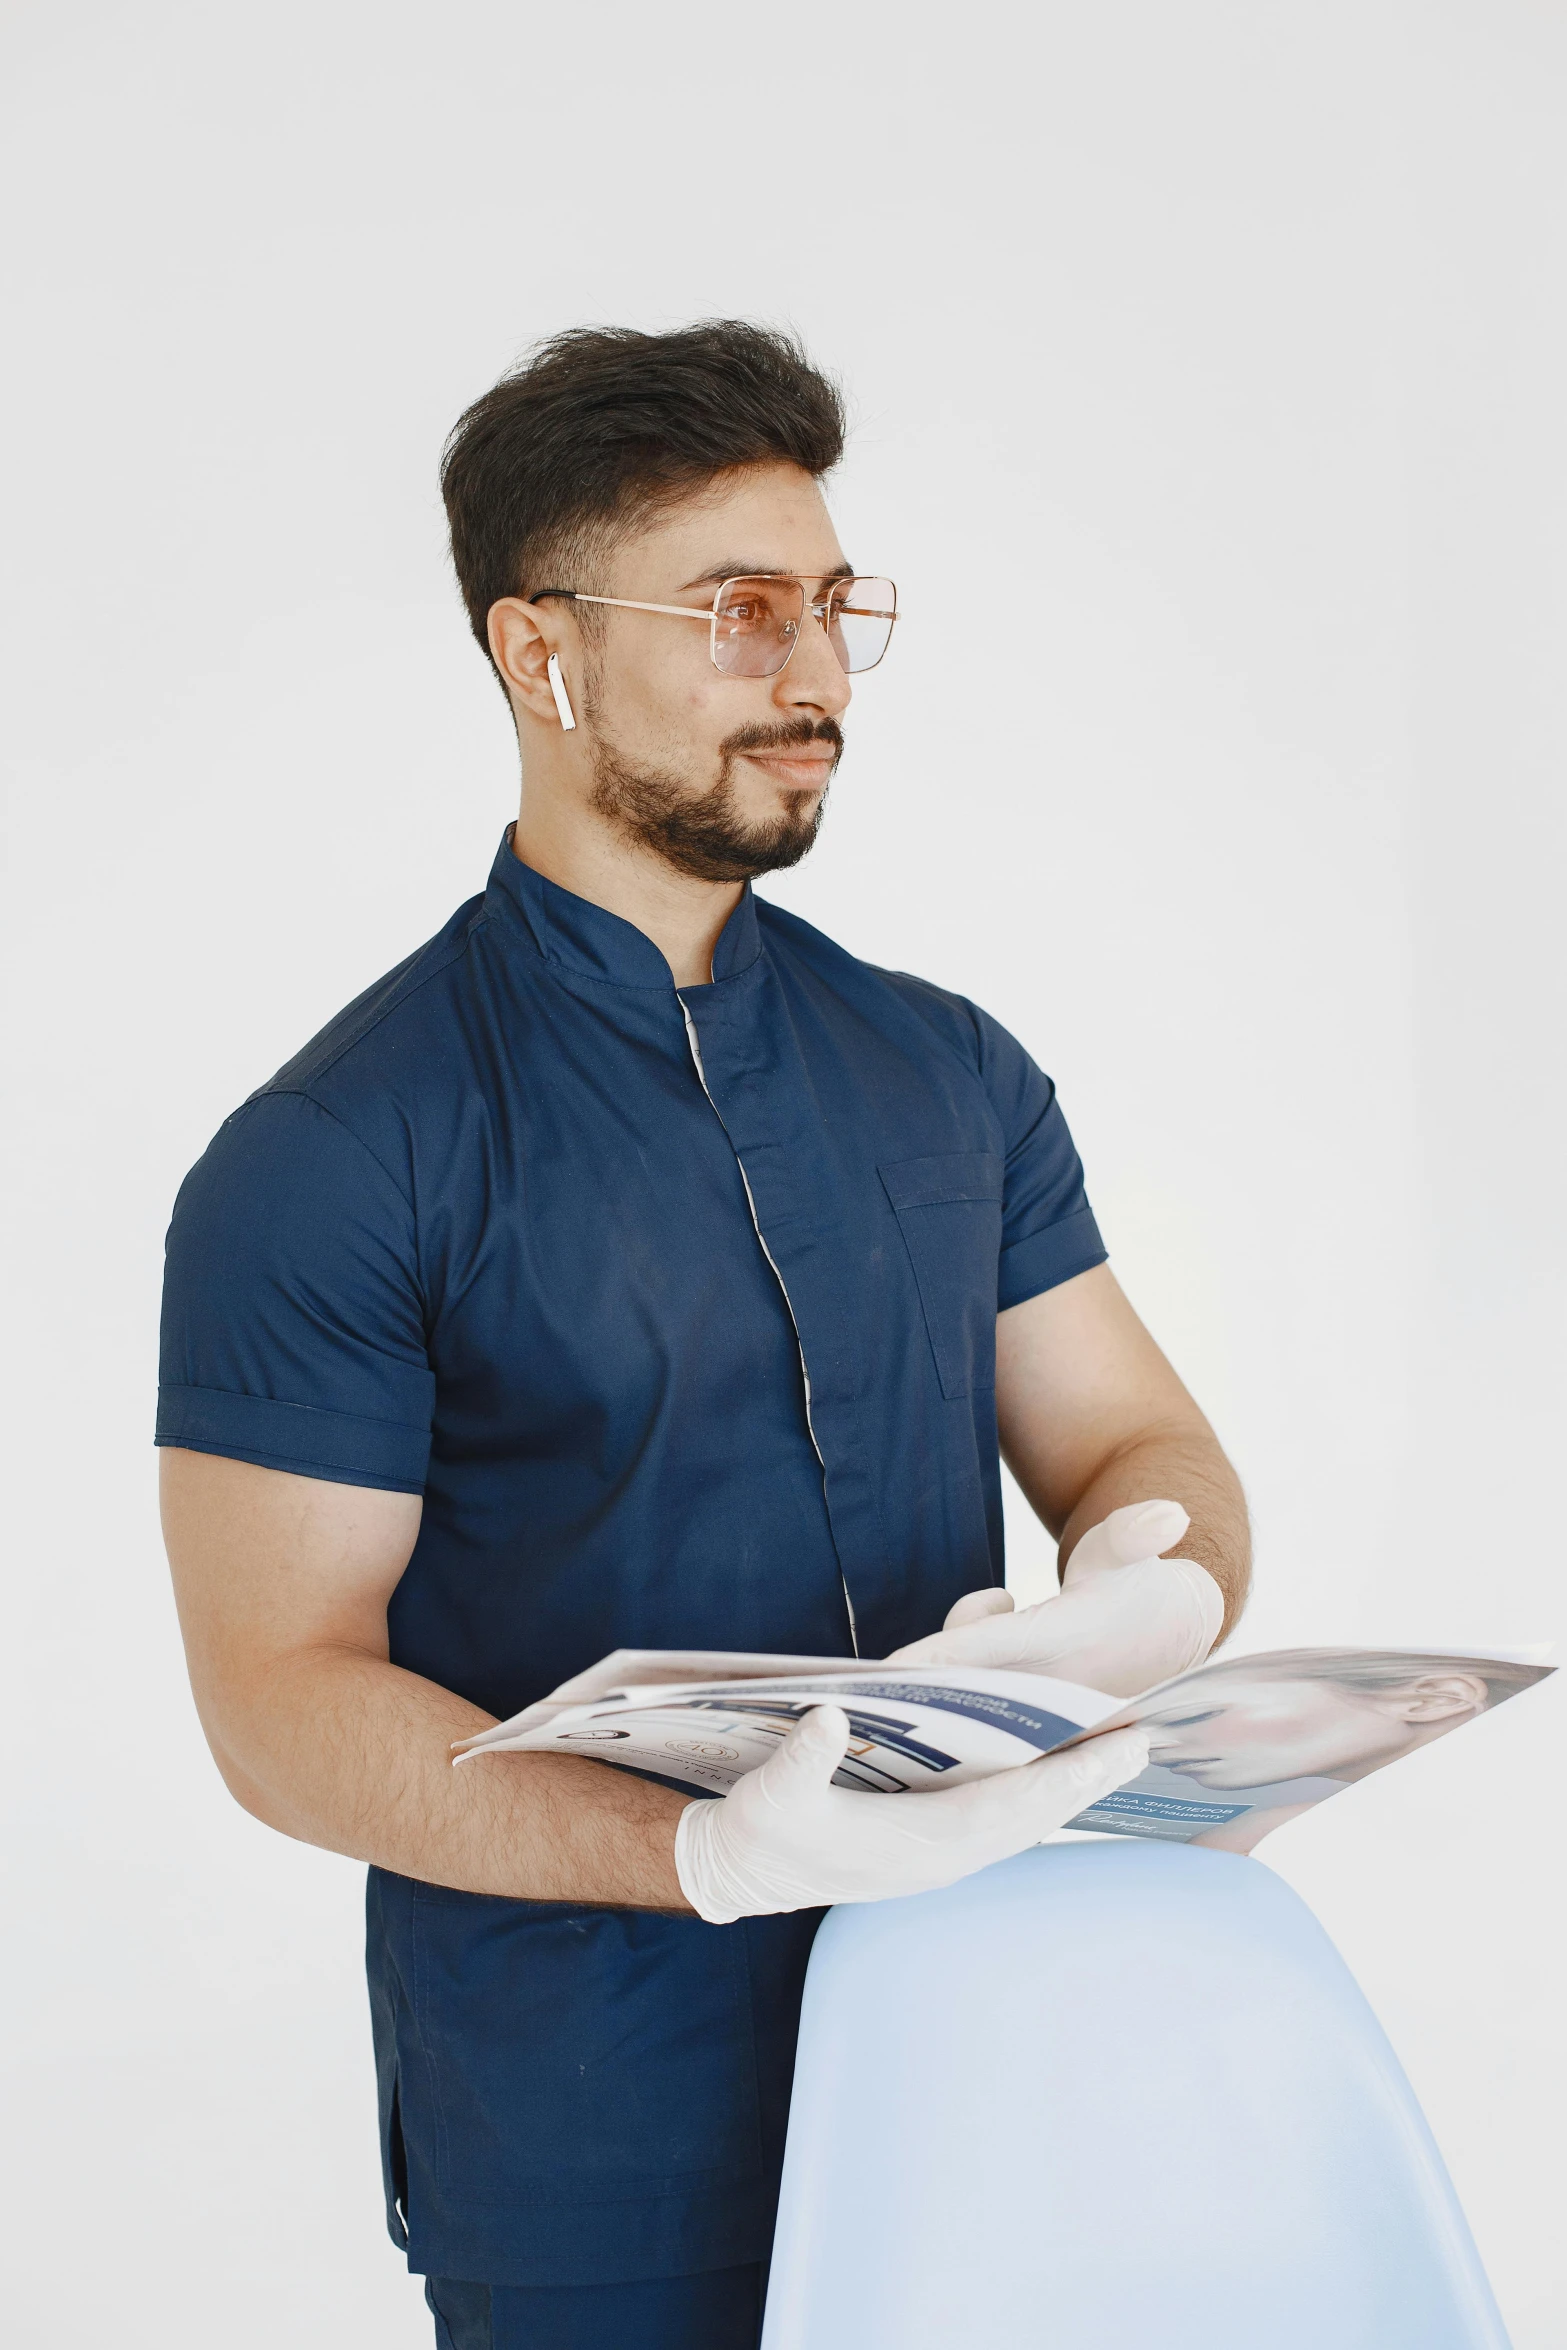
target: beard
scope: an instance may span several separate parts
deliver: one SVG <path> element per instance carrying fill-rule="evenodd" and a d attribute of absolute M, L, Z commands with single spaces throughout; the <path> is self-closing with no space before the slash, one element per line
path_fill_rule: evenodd
<path fill-rule="evenodd" d="M 830 718 L 815 724 L 802 719 L 791 724 L 742 727 L 721 744 L 718 780 L 705 792 L 695 795 L 670 771 L 634 763 L 600 731 L 595 746 L 592 806 L 627 836 L 685 875 L 709 882 L 740 882 L 796 865 L 814 845 L 825 811 L 827 791 L 814 801 L 803 791 L 791 795 L 796 805 L 763 822 L 748 821 L 740 815 L 734 769 L 738 759 L 750 752 L 783 753 L 813 742 L 827 742 L 835 748 L 834 770 L 844 747 L 842 732 Z"/>

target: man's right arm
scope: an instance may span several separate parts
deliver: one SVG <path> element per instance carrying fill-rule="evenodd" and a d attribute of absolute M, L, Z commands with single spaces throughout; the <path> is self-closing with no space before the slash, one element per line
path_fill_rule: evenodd
<path fill-rule="evenodd" d="M 416 1540 L 422 1505 L 417 1496 L 284 1473 L 223 1456 L 165 1447 L 160 1456 L 164 1529 L 195 1700 L 212 1753 L 233 1796 L 253 1816 L 283 1833 L 412 1878 L 487 1895 L 691 1913 L 674 1867 L 675 1829 L 689 1798 L 618 1770 L 564 1756 L 502 1753 L 454 1770 L 450 1746 L 492 1722 L 482 1709 L 389 1661 L 386 1610 Z"/>
<path fill-rule="evenodd" d="M 450 1746 L 492 1720 L 478 1707 L 389 1661 L 385 1611 L 418 1535 L 419 1497 L 299 1476 L 171 1447 L 162 1452 L 165 1532 L 198 1712 L 219 1768 L 238 1802 L 280 1832 L 423 1881 L 504 1897 L 695 1913 L 711 1922 L 935 1889 L 1039 1841 L 1145 1765 L 1147 1734 L 1124 1729 L 976 1783 L 920 1795 L 907 1805 L 834 1787 L 851 1726 L 834 1706 L 809 1712 L 772 1758 L 718 1801 L 696 1801 L 603 1764 L 558 1755 L 495 1753 L 455 1771 Z"/>

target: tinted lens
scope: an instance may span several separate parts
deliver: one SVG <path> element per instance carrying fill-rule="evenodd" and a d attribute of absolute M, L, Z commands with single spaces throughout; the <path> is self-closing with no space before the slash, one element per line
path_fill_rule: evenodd
<path fill-rule="evenodd" d="M 896 613 L 896 588 L 889 579 L 857 577 L 835 584 L 831 594 L 827 626 L 832 647 L 844 671 L 852 673 L 876 667 L 888 647 Z"/>
<path fill-rule="evenodd" d="M 804 590 L 799 582 L 785 579 L 743 578 L 726 582 L 718 606 L 712 646 L 717 667 L 726 674 L 743 677 L 765 677 L 781 671 L 798 638 L 804 616 Z"/>

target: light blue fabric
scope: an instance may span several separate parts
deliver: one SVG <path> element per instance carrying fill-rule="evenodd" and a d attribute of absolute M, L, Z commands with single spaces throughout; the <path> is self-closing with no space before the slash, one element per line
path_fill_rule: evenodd
<path fill-rule="evenodd" d="M 817 1938 L 807 1984 L 763 2350 L 1275 2350 L 1506 2350 L 1506 2335 L 1440 2156 L 1399 2064 L 1353 1979 L 1305 1905 L 1259 1861 L 1176 1846 L 1104 1842 L 1036 1849 L 938 1894 L 832 1911 Z"/>

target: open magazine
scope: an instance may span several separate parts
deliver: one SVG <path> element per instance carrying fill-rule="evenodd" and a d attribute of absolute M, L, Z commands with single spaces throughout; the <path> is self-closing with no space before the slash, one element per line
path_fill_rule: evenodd
<path fill-rule="evenodd" d="M 915 1794 L 988 1776 L 1108 1729 L 1141 1722 L 1151 1731 L 1150 1761 L 1141 1775 L 1073 1819 L 1071 1827 L 1249 1852 L 1270 1829 L 1544 1679 L 1555 1667 L 1517 1655 L 1321 1648 L 1217 1658 L 1127 1701 L 1035 1673 L 747 1654 L 620 1650 L 515 1716 L 461 1743 L 458 1762 L 492 1751 L 555 1751 L 618 1764 L 706 1794 L 720 1794 L 768 1758 L 801 1715 L 823 1702 L 839 1705 L 849 1717 L 852 1738 L 834 1784 L 872 1794 Z"/>

